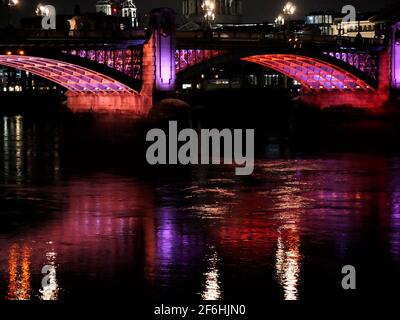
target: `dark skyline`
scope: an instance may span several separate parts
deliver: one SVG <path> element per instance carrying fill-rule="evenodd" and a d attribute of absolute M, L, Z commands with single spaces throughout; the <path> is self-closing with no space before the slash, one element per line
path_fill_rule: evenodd
<path fill-rule="evenodd" d="M 296 18 L 302 18 L 308 13 L 312 11 L 331 10 L 340 11 L 342 7 L 347 4 L 351 4 L 355 6 L 357 10 L 361 12 L 372 11 L 395 4 L 397 0 L 385 0 L 381 1 L 359 0 L 346 1 L 328 0 L 305 0 L 299 1 L 293 0 L 298 9 L 296 13 Z M 42 1 L 20 0 L 19 8 L 14 13 L 14 19 L 33 15 L 34 9 L 38 3 L 50 4 L 54 5 L 59 13 L 64 14 L 72 13 L 75 5 L 78 4 L 81 8 L 81 13 L 94 11 L 97 0 L 54 0 Z M 260 22 L 268 20 L 273 20 L 279 13 L 285 2 L 279 0 L 273 1 L 251 0 L 243 0 L 244 22 Z M 181 0 L 134 0 L 140 13 L 144 13 L 156 7 L 170 7 L 176 9 L 180 14 Z M 4 17 L 4 10 L 2 10 L 2 17 Z"/>

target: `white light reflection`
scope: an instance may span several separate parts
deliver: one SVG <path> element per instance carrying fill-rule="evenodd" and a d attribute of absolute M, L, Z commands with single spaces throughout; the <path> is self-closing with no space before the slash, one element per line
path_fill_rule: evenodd
<path fill-rule="evenodd" d="M 300 237 L 295 227 L 290 228 L 280 228 L 277 246 L 276 259 L 276 273 L 279 283 L 282 287 L 284 292 L 284 300 L 298 300 L 298 290 L 300 270 Z"/>
<path fill-rule="evenodd" d="M 8 182 L 9 176 L 10 167 L 9 166 L 9 136 L 8 117 L 4 116 L 3 119 L 3 155 L 4 159 L 3 160 L 4 166 L 3 170 L 4 178 L 5 182 Z"/>
<path fill-rule="evenodd" d="M 46 252 L 46 261 L 45 266 L 50 266 L 53 268 L 50 268 L 48 273 L 42 276 L 48 276 L 47 281 L 48 285 L 44 287 L 42 287 L 39 291 L 40 295 L 39 296 L 41 300 L 57 300 L 58 298 L 59 288 L 56 276 L 56 263 L 57 253 L 53 250 L 49 250 L 51 251 Z M 48 244 L 51 245 L 53 241 L 49 241 Z"/>
<path fill-rule="evenodd" d="M 22 116 L 17 116 L 15 119 L 16 122 L 15 127 L 15 149 L 16 171 L 16 180 L 19 185 L 22 182 L 23 178 L 23 147 L 24 149 L 23 140 L 23 127 Z"/>
<path fill-rule="evenodd" d="M 207 272 L 204 274 L 206 278 L 205 281 L 205 287 L 201 295 L 203 300 L 217 300 L 221 299 L 221 293 L 219 279 L 219 273 L 217 265 L 218 259 L 217 253 L 215 249 L 213 249 L 214 252 L 210 255 L 207 256 L 208 267 L 207 268 Z"/>

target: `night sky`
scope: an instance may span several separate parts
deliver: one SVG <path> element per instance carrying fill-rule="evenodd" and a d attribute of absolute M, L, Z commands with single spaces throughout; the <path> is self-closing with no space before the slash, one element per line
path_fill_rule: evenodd
<path fill-rule="evenodd" d="M 298 9 L 296 16 L 299 18 L 303 18 L 305 14 L 314 11 L 332 9 L 336 11 L 340 11 L 342 6 L 347 4 L 351 4 L 355 6 L 358 11 L 370 11 L 385 7 L 398 2 L 398 0 L 382 0 L 378 1 L 364 0 L 348 0 L 344 1 L 340 0 L 291 0 L 297 5 Z M 20 17 L 33 15 L 34 9 L 39 2 L 46 4 L 50 4 L 54 5 L 59 13 L 72 13 L 75 4 L 80 4 L 82 13 L 87 12 L 94 12 L 95 8 L 96 0 L 46 0 L 40 1 L 24 0 L 20 0 L 20 7 L 14 12 L 15 21 Z M 286 0 L 243 0 L 244 14 L 244 22 L 273 20 L 281 9 Z M 138 8 L 139 12 L 144 13 L 155 7 L 172 7 L 180 11 L 181 4 L 181 0 L 136 0 L 135 2 Z"/>

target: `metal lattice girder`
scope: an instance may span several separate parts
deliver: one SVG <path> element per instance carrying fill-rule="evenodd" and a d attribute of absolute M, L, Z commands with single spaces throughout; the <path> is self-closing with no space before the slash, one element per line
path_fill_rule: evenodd
<path fill-rule="evenodd" d="M 195 49 L 177 49 L 175 52 L 175 62 L 176 72 L 178 73 L 196 64 L 210 59 L 225 53 L 225 51 L 221 50 L 196 49 Z"/>
<path fill-rule="evenodd" d="M 30 72 L 54 82 L 75 93 L 86 93 L 90 92 L 95 93 L 133 93 L 135 91 L 129 87 L 109 77 L 102 74 L 80 66 L 56 60 L 38 57 L 14 55 L 0 55 L 0 65 L 2 65 Z"/>
<path fill-rule="evenodd" d="M 294 79 L 303 85 L 305 88 L 313 90 L 323 90 L 332 91 L 336 90 L 343 91 L 376 91 L 365 82 L 356 76 L 334 65 L 328 63 L 324 61 L 309 57 L 291 54 L 264 54 L 241 58 L 244 60 L 262 65 L 286 75 L 287 76 Z"/>
<path fill-rule="evenodd" d="M 62 50 L 62 53 L 71 55 L 97 62 L 97 63 L 105 65 L 110 68 L 117 70 L 137 80 L 141 80 L 142 76 L 141 72 L 142 70 L 142 47 L 138 47 L 131 49 L 117 49 L 97 50 L 79 49 Z"/>
<path fill-rule="evenodd" d="M 378 77 L 378 64 L 379 64 L 377 55 L 372 53 L 364 53 L 342 52 L 323 52 L 325 54 L 349 64 L 363 72 L 372 78 L 376 80 Z"/>

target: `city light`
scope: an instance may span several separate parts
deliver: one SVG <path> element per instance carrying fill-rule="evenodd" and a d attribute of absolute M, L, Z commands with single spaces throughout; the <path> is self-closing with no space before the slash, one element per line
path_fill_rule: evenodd
<path fill-rule="evenodd" d="M 20 0 L 9 0 L 8 2 L 8 6 L 10 6 L 10 7 L 18 5 L 19 1 Z"/>
<path fill-rule="evenodd" d="M 215 4 L 213 0 L 205 0 L 201 6 L 201 7 L 203 10 L 204 14 L 204 18 L 206 22 L 210 23 L 215 20 Z"/>
<path fill-rule="evenodd" d="M 296 10 L 296 6 L 291 2 L 287 2 L 284 7 L 283 10 L 284 15 L 292 15 L 294 14 Z"/>
<path fill-rule="evenodd" d="M 286 3 L 282 11 L 283 15 L 279 15 L 275 20 L 275 24 L 277 25 L 281 25 L 281 26 L 286 24 L 286 31 L 284 32 L 289 33 L 290 31 L 290 23 L 289 21 L 291 16 L 295 13 L 296 9 L 296 6 L 290 1 Z"/>
<path fill-rule="evenodd" d="M 282 16 L 284 15 L 278 15 L 278 17 L 274 20 L 276 21 L 274 21 L 276 25 L 284 25 L 285 21 L 284 17 Z"/>
<path fill-rule="evenodd" d="M 49 16 L 50 12 L 49 8 L 44 5 L 40 4 L 38 4 L 37 9 L 36 7 L 35 14 L 38 16 Z"/>
<path fill-rule="evenodd" d="M 2 1 L 2 5 L 6 7 L 7 9 L 7 20 L 9 26 L 11 22 L 11 8 L 15 7 L 19 4 L 19 0 L 9 0 L 7 1 Z"/>

